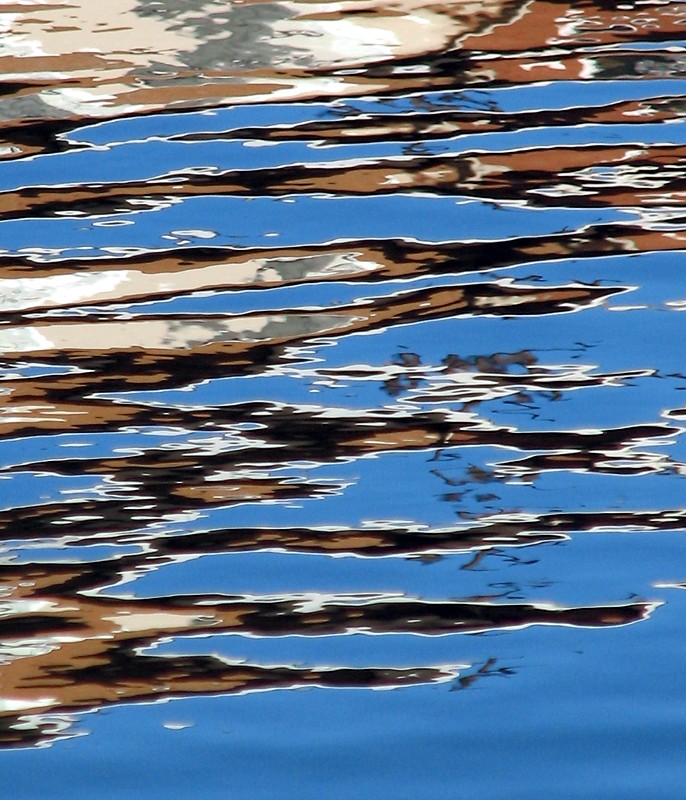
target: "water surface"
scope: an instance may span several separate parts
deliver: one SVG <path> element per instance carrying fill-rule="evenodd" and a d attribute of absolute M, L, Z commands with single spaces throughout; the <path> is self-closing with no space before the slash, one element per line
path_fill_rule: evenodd
<path fill-rule="evenodd" d="M 0 764 L 13 798 L 332 798 L 682 798 L 686 720 L 684 691 L 686 388 L 680 334 L 685 303 L 686 4 L 669 2 L 393 2 L 110 2 L 0 3 L 0 362 Z"/>

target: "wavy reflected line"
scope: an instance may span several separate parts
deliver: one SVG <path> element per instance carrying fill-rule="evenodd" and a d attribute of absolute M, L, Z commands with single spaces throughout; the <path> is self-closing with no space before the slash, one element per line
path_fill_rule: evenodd
<path fill-rule="evenodd" d="M 279 527 L 236 527 L 200 530 L 182 534 L 157 534 L 153 531 L 133 533 L 127 529 L 109 535 L 101 528 L 95 537 L 75 526 L 53 541 L 65 550 L 66 556 L 92 544 L 141 547 L 141 554 L 124 555 L 108 560 L 55 569 L 65 583 L 65 590 L 73 591 L 97 588 L 114 581 L 117 574 L 135 574 L 154 557 L 161 566 L 169 559 L 215 554 L 263 551 L 360 556 L 370 558 L 396 556 L 424 556 L 506 549 L 566 541 L 576 534 L 610 533 L 615 534 L 679 532 L 686 531 L 686 512 L 679 509 L 644 511 L 613 510 L 540 514 L 509 512 L 473 516 L 457 526 L 433 528 L 415 524 L 368 524 L 358 528 L 345 526 Z M 16 568 L 6 567 L 8 576 Z"/>
<path fill-rule="evenodd" d="M 1 668 L 6 681 L 0 701 L 0 749 L 28 747 L 49 744 L 74 734 L 71 729 L 74 719 L 65 717 L 65 712 L 95 710 L 120 704 L 157 702 L 194 696 L 239 695 L 252 692 L 313 687 L 324 688 L 380 690 L 452 681 L 459 675 L 459 667 L 335 667 L 308 668 L 293 666 L 265 666 L 243 662 L 236 663 L 214 656 L 142 656 L 105 647 L 102 651 L 95 648 L 81 648 L 74 655 L 79 666 L 67 673 L 59 656 L 50 665 L 47 660 L 35 670 L 25 668 L 25 662 L 14 662 Z"/>
<path fill-rule="evenodd" d="M 683 196 L 686 169 L 683 144 L 651 146 L 649 152 L 641 141 L 631 151 L 629 143 L 622 147 L 600 143 L 565 147 L 561 145 L 542 148 L 529 145 L 498 153 L 480 152 L 479 147 L 467 148 L 465 153 L 443 155 L 423 152 L 424 140 L 408 143 L 407 152 L 396 156 L 341 159 L 329 154 L 332 166 L 322 157 L 320 162 L 271 168 L 218 171 L 218 176 L 166 176 L 159 182 L 154 178 L 144 182 L 78 189 L 50 188 L 15 192 L 4 198 L 0 193 L 0 217 L 9 219 L 26 216 L 27 212 L 41 216 L 68 213 L 87 215 L 130 211 L 141 203 L 141 197 L 153 207 L 156 196 L 164 201 L 202 195 L 284 195 L 318 192 L 346 195 L 390 194 L 407 189 L 461 195 L 497 201 L 526 200 L 537 206 L 663 206 Z M 639 140 L 642 131 L 639 125 L 633 135 Z"/>
<path fill-rule="evenodd" d="M 626 446 L 653 441 L 657 444 L 684 431 L 681 427 L 659 423 L 579 430 L 519 431 L 512 427 L 497 426 L 473 415 L 443 410 L 420 411 L 354 410 L 253 402 L 186 411 L 161 409 L 147 417 L 147 423 L 163 426 L 166 430 L 177 426 L 180 434 L 200 429 L 216 435 L 214 454 L 201 445 L 179 443 L 165 447 L 145 447 L 131 455 L 74 458 L 65 454 L 65 458 L 21 461 L 22 466 L 35 465 L 52 474 L 116 474 L 124 483 L 147 470 L 159 470 L 160 476 L 173 468 L 181 476 L 203 464 L 206 470 L 261 464 L 270 466 L 305 460 L 321 463 L 385 452 L 444 449 L 449 447 L 491 445 L 523 451 L 564 452 L 605 456 L 613 450 L 621 450 L 621 457 L 628 457 Z M 149 407 L 132 406 L 119 406 L 130 414 L 115 417 L 115 427 L 135 424 Z M 226 431 L 221 428 L 251 422 L 259 424 L 254 430 L 241 430 L 240 444 L 231 438 L 221 447 Z M 96 411 L 93 415 L 96 427 L 84 423 L 82 431 L 103 430 L 102 421 L 107 418 Z"/>
<path fill-rule="evenodd" d="M 32 400 L 22 408 L 17 398 L 5 408 L 4 438 L 19 440 L 49 433 L 100 433 L 140 427 L 154 432 L 155 427 L 178 434 L 182 439 L 167 447 L 147 446 L 143 443 L 131 453 L 94 457 L 85 453 L 80 459 L 65 449 L 63 457 L 12 457 L 2 469 L 7 472 L 34 465 L 54 474 L 117 474 L 122 481 L 135 480 L 142 468 L 155 470 L 160 474 L 175 468 L 180 476 L 204 463 L 203 480 L 212 470 L 238 466 L 246 462 L 271 466 L 275 463 L 274 447 L 279 449 L 279 464 L 303 460 L 324 462 L 385 452 L 442 449 L 463 446 L 492 445 L 526 451 L 539 450 L 558 458 L 559 451 L 570 454 L 563 457 L 606 457 L 614 450 L 623 458 L 631 457 L 626 447 L 651 441 L 658 443 L 683 432 L 681 427 L 659 423 L 574 431 L 519 431 L 511 427 L 497 426 L 470 413 L 442 410 L 390 410 L 330 408 L 308 405 L 254 402 L 189 409 L 131 403 L 104 402 L 87 398 L 70 402 L 60 401 L 58 397 Z M 206 433 L 210 438 L 195 444 L 183 440 L 193 431 Z"/>
<path fill-rule="evenodd" d="M 71 640 L 86 641 L 101 639 L 120 642 L 149 640 L 165 634 L 234 633 L 252 636 L 326 636 L 358 633 L 438 636 L 453 633 L 480 633 L 491 630 L 514 630 L 535 625 L 556 625 L 591 628 L 627 624 L 645 619 L 656 605 L 644 603 L 605 606 L 559 607 L 551 604 L 521 603 L 496 604 L 482 601 L 430 601 L 397 596 L 352 595 L 345 597 L 312 594 L 296 595 L 285 599 L 224 597 L 220 595 L 186 595 L 149 599 L 120 599 L 101 595 L 86 597 L 62 590 L 55 595 L 32 595 L 36 601 L 20 600 L 15 614 L 10 594 L 3 597 L 0 630 L 5 647 L 36 639 L 56 642 L 65 651 L 71 646 Z M 38 611 L 23 610 L 36 604 Z M 35 584 L 36 580 L 30 577 L 25 582 Z"/>
<path fill-rule="evenodd" d="M 232 126 L 228 117 L 226 126 L 203 127 L 196 117 L 188 119 L 187 130 L 159 136 L 166 141 L 207 142 L 244 140 L 325 142 L 329 144 L 367 143 L 381 140 L 414 143 L 419 139 L 430 141 L 457 134 L 508 131 L 524 128 L 548 128 L 594 124 L 616 124 L 631 121 L 640 132 L 640 125 L 682 118 L 681 96 L 674 92 L 674 83 L 651 90 L 640 85 L 629 88 L 624 81 L 615 82 L 627 95 L 633 90 L 637 97 L 607 102 L 600 101 L 596 88 L 589 94 L 584 82 L 555 81 L 559 92 L 569 91 L 567 106 L 558 108 L 545 107 L 551 97 L 537 98 L 534 91 L 543 91 L 550 83 L 538 84 L 526 91 L 532 105 L 515 112 L 507 109 L 507 99 L 498 94 L 501 89 L 472 92 L 469 98 L 460 93 L 432 92 L 394 96 L 374 105 L 360 101 L 347 103 L 344 110 L 338 105 L 311 104 L 312 112 L 310 117 L 291 124 L 260 125 L 257 119 L 251 124 L 249 116 Z M 89 141 L 88 128 L 65 137 L 76 147 L 81 140 Z M 610 81 L 603 84 L 603 100 L 607 100 Z M 283 106 L 276 106 L 271 109 L 276 120 Z M 505 99 L 504 109 L 497 102 Z"/>
<path fill-rule="evenodd" d="M 28 715 L 98 708 L 111 704 L 203 694 L 230 693 L 302 686 L 385 688 L 454 679 L 456 668 L 422 667 L 399 669 L 342 667 L 322 669 L 232 664 L 213 656 L 149 656 L 140 651 L 166 635 L 183 636 L 210 633 L 233 633 L 252 636 L 325 636 L 356 633 L 379 634 L 442 635 L 516 629 L 536 625 L 604 628 L 644 621 L 659 604 L 640 602 L 604 606 L 568 607 L 531 603 L 498 604 L 484 601 L 426 601 L 402 596 L 372 595 L 294 595 L 279 597 L 227 597 L 220 595 L 193 595 L 134 600 L 73 591 L 69 579 L 85 565 L 31 565 L 21 570 L 2 566 L 2 582 L 5 587 L 0 624 L 3 685 L 0 712 L 5 721 L 0 738 L 2 746 L 26 743 L 22 725 Z M 29 725 L 29 742 L 37 730 Z"/>
<path fill-rule="evenodd" d="M 502 269 L 520 264 L 613 254 L 654 252 L 686 249 L 686 235 L 675 229 L 662 231 L 632 226 L 590 226 L 582 233 L 577 231 L 533 238 L 521 237 L 500 242 L 455 245 L 449 243 L 436 247 L 400 242 L 364 243 L 350 247 L 334 246 L 256 250 L 246 256 L 236 254 L 225 248 L 188 248 L 181 257 L 169 251 L 144 253 L 123 248 L 119 258 L 98 259 L 97 265 L 76 258 L 47 264 L 23 258 L 0 258 L 0 310 L 8 321 L 25 312 L 38 312 L 42 309 L 74 308 L 83 313 L 89 305 L 179 296 L 194 290 L 261 288 L 324 281 L 328 279 L 385 281 L 391 279 Z"/>
<path fill-rule="evenodd" d="M 442 142 L 423 139 L 405 144 L 395 142 L 396 152 L 359 152 L 362 144 L 347 153 L 349 145 L 309 146 L 302 164 L 285 141 L 284 164 L 213 167 L 211 174 L 194 174 L 189 164 L 190 154 L 185 154 L 183 169 L 156 176 L 98 181 L 91 175 L 92 184 L 21 187 L 0 192 L 0 219 L 13 219 L 64 216 L 90 217 L 164 207 L 186 198 L 205 195 L 274 196 L 324 192 L 343 195 L 391 194 L 410 189 L 505 201 L 528 200 L 538 206 L 662 206 L 670 192 L 680 192 L 684 184 L 683 144 L 651 146 L 648 155 L 643 142 L 627 143 L 623 146 L 600 141 L 611 134 L 604 131 L 597 141 L 571 146 L 559 144 L 538 147 L 527 141 L 498 152 L 488 152 L 488 143 L 460 146 L 460 137 Z M 641 139 L 641 125 L 631 127 L 632 137 Z M 540 126 L 530 132 L 540 136 Z M 616 126 L 626 134 L 624 125 Z"/>
<path fill-rule="evenodd" d="M 70 459 L 40 463 L 41 475 L 95 475 L 105 481 L 89 490 L 80 489 L 75 500 L 13 506 L 0 512 L 0 534 L 3 539 L 23 539 L 59 535 L 58 529 L 65 526 L 72 536 L 142 529 L 189 513 L 247 503 L 321 497 L 343 491 L 346 483 L 267 475 L 238 465 L 258 460 L 245 452 L 185 456 L 176 450 L 158 450 L 138 456 L 104 459 Z M 626 447 L 633 442 L 645 443 L 651 436 L 664 442 L 664 437 L 679 430 L 660 425 L 640 426 L 594 432 L 556 432 L 532 433 L 454 425 L 441 415 L 409 418 L 402 425 L 394 418 L 381 428 L 366 429 L 357 420 L 313 417 L 309 433 L 306 419 L 299 419 L 295 434 L 285 434 L 287 415 L 283 414 L 274 428 L 287 438 L 282 440 L 279 455 L 296 463 L 303 458 L 321 463 L 391 452 L 426 451 L 456 446 L 493 445 L 521 449 L 564 451 L 499 466 L 496 473 L 502 480 L 515 475 L 537 475 L 546 470 L 582 469 L 590 472 L 627 474 L 680 469 L 678 465 L 633 454 Z M 274 467 L 272 451 L 261 444 L 257 450 L 266 466 Z"/>
<path fill-rule="evenodd" d="M 536 288 L 484 284 L 423 289 L 320 312 L 290 312 L 236 316 L 154 318 L 117 322 L 62 322 L 0 328 L 0 340 L 6 365 L 27 359 L 27 354 L 45 364 L 69 364 L 82 372 L 33 381 L 31 385 L 15 384 L 11 392 L 0 396 L 0 407 L 4 404 L 5 425 L 0 416 L 0 428 L 7 432 L 25 429 L 54 429 L 65 423 L 57 408 L 48 409 L 48 419 L 40 420 L 46 397 L 60 396 L 60 385 L 69 385 L 70 399 L 75 391 L 106 392 L 137 387 L 162 389 L 179 385 L 179 374 L 188 382 L 221 376 L 258 373 L 282 356 L 286 348 L 323 336 L 334 337 L 383 329 L 390 326 L 465 316 L 512 316 L 572 313 L 594 305 L 626 289 L 576 285 Z M 92 402 L 78 409 L 71 402 L 61 408 L 71 424 L 88 425 L 87 419 L 76 420 Z M 107 414 L 119 419 L 128 415 L 121 407 L 113 407 Z M 31 419 L 35 424 L 21 426 Z"/>

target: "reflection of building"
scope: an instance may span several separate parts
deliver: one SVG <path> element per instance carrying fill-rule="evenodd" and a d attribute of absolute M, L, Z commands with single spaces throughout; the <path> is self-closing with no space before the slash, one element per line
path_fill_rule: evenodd
<path fill-rule="evenodd" d="M 353 76 L 333 75 L 330 71 L 441 52 L 456 46 L 462 36 L 516 16 L 518 4 L 502 0 L 436 6 L 426 0 L 400 0 L 394 3 L 357 0 L 334 2 L 162 2 L 153 4 L 131 0 L 120 0 L 104 5 L 83 0 L 59 0 L 55 3 L 34 3 L 1 15 L 0 65 L 6 80 L 22 83 L 22 90 L 0 102 L 0 118 L 15 119 L 103 116 L 175 106 L 214 105 L 243 99 L 286 98 L 354 93 L 385 88 L 383 82 L 361 82 Z"/>

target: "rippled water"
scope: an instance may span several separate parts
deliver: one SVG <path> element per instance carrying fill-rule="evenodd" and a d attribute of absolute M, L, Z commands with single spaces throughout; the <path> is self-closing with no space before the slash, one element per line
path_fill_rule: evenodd
<path fill-rule="evenodd" d="M 0 504 L 0 768 L 12 798 L 349 798 L 452 800 L 456 798 L 683 798 L 686 731 L 684 624 L 686 576 L 686 370 L 680 336 L 686 304 L 686 4 L 661 0 L 567 3 L 554 0 L 270 2 L 27 0 L 0 3 Z"/>

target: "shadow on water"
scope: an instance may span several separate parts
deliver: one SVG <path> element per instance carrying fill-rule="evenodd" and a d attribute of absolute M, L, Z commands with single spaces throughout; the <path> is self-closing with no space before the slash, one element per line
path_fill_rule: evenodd
<path fill-rule="evenodd" d="M 0 747 L 33 747 L 71 736 L 77 713 L 122 704 L 303 687 L 374 689 L 441 684 L 464 689 L 492 674 L 515 675 L 498 647 L 533 626 L 544 644 L 551 628 L 607 630 L 659 617 L 672 584 L 649 574 L 639 586 L 622 558 L 621 543 L 633 533 L 683 534 L 683 368 L 673 346 L 686 296 L 681 260 L 686 239 L 683 5 L 658 2 L 419 2 L 175 2 L 57 3 L 18 3 L 0 14 L 0 368 Z M 419 659 L 413 650 L 365 665 L 337 659 L 267 663 L 212 654 L 154 653 L 159 644 L 218 635 L 254 638 L 454 637 L 457 655 L 450 664 Z M 565 573 L 550 579 L 548 600 L 498 595 L 492 585 L 512 579 L 505 560 L 475 592 L 483 556 L 525 548 L 543 562 L 551 547 L 606 533 L 616 534 L 615 581 L 596 580 L 591 603 L 557 600 L 556 586 L 589 566 L 569 552 Z M 269 591 L 238 592 L 228 573 L 220 588 L 198 592 L 183 583 L 184 563 L 253 554 L 252 570 L 276 552 L 290 564 Z M 362 584 L 370 563 L 382 563 L 384 589 L 344 590 L 324 568 L 327 590 L 292 590 L 314 554 L 336 565 L 354 557 Z M 458 565 L 453 593 L 425 594 L 403 583 L 408 562 L 433 571 L 440 562 Z M 469 635 L 499 634 L 483 662 L 458 655 Z M 144 577 L 173 570 L 165 592 L 146 597 Z"/>

